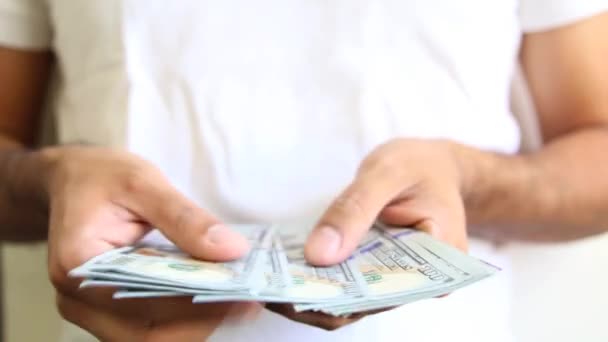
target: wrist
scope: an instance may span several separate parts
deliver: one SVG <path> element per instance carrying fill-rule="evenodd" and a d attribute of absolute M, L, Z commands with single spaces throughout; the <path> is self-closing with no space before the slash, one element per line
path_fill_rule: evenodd
<path fill-rule="evenodd" d="M 521 155 L 509 155 L 486 151 L 459 144 L 453 144 L 452 150 L 460 172 L 460 179 L 461 193 L 467 216 L 467 222 L 471 225 L 484 225 L 492 223 L 498 223 L 504 220 L 503 203 L 513 199 L 513 192 L 520 188 L 522 183 L 527 183 L 530 174 L 525 157 Z"/>
<path fill-rule="evenodd" d="M 480 173 L 483 173 L 482 166 L 484 163 L 483 159 L 488 158 L 487 156 L 482 156 L 483 152 L 459 143 L 454 142 L 450 142 L 449 146 L 451 154 L 458 170 L 458 177 L 460 192 L 464 203 L 475 202 L 475 197 L 479 195 L 476 192 L 475 184 L 480 182 Z"/>
<path fill-rule="evenodd" d="M 41 200 L 48 206 L 51 195 L 54 191 L 56 180 L 57 166 L 63 158 L 65 147 L 59 146 L 48 146 L 33 152 L 30 157 L 32 164 L 39 168 L 40 172 L 38 187 L 40 191 Z"/>
<path fill-rule="evenodd" d="M 18 146 L 7 148 L 3 148 L 0 152 L 0 227 L 0 238 L 4 240 L 27 241 L 40 239 L 46 237 L 46 223 L 48 219 L 48 194 L 45 187 L 45 182 L 50 166 L 45 154 L 38 150 L 28 150 Z"/>
<path fill-rule="evenodd" d="M 16 151 L 7 167 L 12 175 L 8 180 L 10 193 L 16 206 L 22 208 L 31 208 L 39 212 L 48 212 L 51 179 L 54 167 L 59 155 L 57 149 L 52 147 L 33 150 L 28 150 Z"/>

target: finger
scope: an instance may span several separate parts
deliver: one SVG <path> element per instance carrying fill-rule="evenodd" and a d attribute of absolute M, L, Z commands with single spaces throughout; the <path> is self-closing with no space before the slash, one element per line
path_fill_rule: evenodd
<path fill-rule="evenodd" d="M 348 188 L 333 202 L 322 217 L 310 236 L 305 247 L 305 256 L 310 263 L 318 265 L 332 265 L 343 261 L 352 253 L 360 241 L 372 225 L 383 208 L 402 192 L 404 188 L 401 184 L 409 185 L 407 181 L 402 183 L 397 175 L 386 173 L 381 170 L 371 170 L 360 174 Z"/>
<path fill-rule="evenodd" d="M 244 322 L 253 321 L 257 319 L 261 314 L 264 307 L 264 303 L 254 302 L 235 302 L 231 304 L 230 309 L 225 316 L 224 321 L 236 325 L 240 324 Z"/>
<path fill-rule="evenodd" d="M 171 185 L 157 179 L 149 179 L 144 176 L 139 179 L 131 180 L 127 187 L 129 195 L 125 200 L 126 206 L 138 214 L 161 231 L 180 248 L 195 257 L 207 260 L 222 261 L 231 260 L 241 257 L 248 251 L 249 247 L 247 240 L 242 236 L 221 223 L 214 217 L 199 207 L 176 190 Z"/>
<path fill-rule="evenodd" d="M 118 340 L 132 341 L 136 341 L 136 329 L 129 327 L 127 322 L 123 321 L 117 316 L 104 311 L 97 309 L 69 296 L 59 294 L 57 298 L 57 306 L 60 314 L 65 319 L 89 332 L 102 341 L 120 341 Z"/>
<path fill-rule="evenodd" d="M 175 312 L 171 315 L 157 316 L 154 311 L 164 311 L 163 303 L 155 303 L 158 305 L 150 305 L 152 301 L 138 303 L 149 306 L 144 311 L 142 306 L 132 302 L 128 310 L 109 310 L 85 303 L 73 297 L 59 295 L 58 300 L 58 307 L 61 314 L 64 318 L 90 332 L 103 341 L 135 341 L 144 339 L 158 341 L 205 341 L 221 323 L 230 306 L 226 304 L 222 306 L 218 305 L 196 305 L 197 312 L 193 315 L 185 316 L 181 313 Z M 190 303 L 190 308 L 195 306 Z M 124 301 L 121 306 L 125 306 Z"/>
<path fill-rule="evenodd" d="M 318 312 L 308 311 L 300 312 L 296 312 L 292 304 L 279 304 L 273 303 L 266 306 L 269 310 L 279 314 L 293 321 L 318 327 L 327 330 L 335 330 L 349 324 L 356 322 L 366 315 L 359 315 L 351 317 L 337 317 Z"/>
<path fill-rule="evenodd" d="M 222 303 L 194 304 L 191 297 L 144 298 L 121 299 L 117 300 L 113 299 L 116 288 L 109 288 L 86 288 L 80 289 L 74 292 L 64 293 L 71 297 L 92 307 L 126 317 L 139 318 L 145 318 L 154 322 L 161 322 L 185 320 L 196 318 L 212 318 L 217 316 L 224 318 L 227 314 L 236 309 L 236 303 Z"/>

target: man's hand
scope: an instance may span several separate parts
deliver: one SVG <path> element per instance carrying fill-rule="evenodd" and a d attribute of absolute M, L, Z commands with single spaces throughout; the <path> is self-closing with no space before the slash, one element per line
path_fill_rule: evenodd
<path fill-rule="evenodd" d="M 139 301 L 113 301 L 109 291 L 77 289 L 78 281 L 66 277 L 69 271 L 95 256 L 117 247 L 129 245 L 137 241 L 152 227 L 156 227 L 183 250 L 197 258 L 220 261 L 235 259 L 248 252 L 248 244 L 244 237 L 232 231 L 174 189 L 158 170 L 145 161 L 125 152 L 92 147 L 59 147 L 40 151 L 49 162 L 49 172 L 46 180 L 50 213 L 49 244 L 49 270 L 51 280 L 58 292 L 58 305 L 63 317 L 83 327 L 104 340 L 161 340 L 170 332 L 184 341 L 209 335 L 232 305 L 193 305 L 189 299 L 159 299 Z"/>
<path fill-rule="evenodd" d="M 398 139 L 381 146 L 371 153 L 362 163 L 354 180 L 347 188 L 333 203 L 322 217 L 309 238 L 305 250 L 306 259 L 313 264 L 326 266 L 341 262 L 350 256 L 377 218 L 386 223 L 397 226 L 417 227 L 465 251 L 467 247 L 467 235 L 463 195 L 465 181 L 456 152 L 457 146 L 447 141 L 429 140 Z M 376 311 L 347 318 L 337 318 L 313 312 L 296 313 L 287 306 L 276 305 L 270 308 L 293 320 L 331 330 L 356 321 Z"/>
<path fill-rule="evenodd" d="M 466 251 L 467 243 L 466 221 L 462 194 L 464 181 L 459 162 L 454 151 L 455 145 L 447 141 L 429 140 L 397 139 L 381 146 L 371 153 L 363 162 L 353 182 L 347 188 L 333 203 L 322 217 L 307 242 L 305 253 L 308 262 L 319 265 L 332 265 L 343 261 L 351 254 L 377 218 L 390 225 L 417 227 L 454 246 Z"/>

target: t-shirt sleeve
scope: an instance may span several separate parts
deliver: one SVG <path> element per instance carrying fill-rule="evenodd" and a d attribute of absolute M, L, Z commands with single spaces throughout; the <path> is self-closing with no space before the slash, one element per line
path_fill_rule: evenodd
<path fill-rule="evenodd" d="M 52 32 L 49 17 L 49 10 L 47 0 L 0 0 L 0 46 L 36 50 L 46 49 L 51 46 L 52 38 Z"/>
<path fill-rule="evenodd" d="M 521 26 L 524 32 L 533 32 L 549 30 L 555 28 L 573 23 L 604 12 L 608 10 L 608 0 L 520 0 L 520 14 Z"/>

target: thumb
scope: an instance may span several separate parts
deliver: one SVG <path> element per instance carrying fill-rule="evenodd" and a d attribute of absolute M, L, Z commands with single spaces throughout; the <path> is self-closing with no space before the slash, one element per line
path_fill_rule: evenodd
<path fill-rule="evenodd" d="M 385 176 L 381 177 L 373 172 L 366 172 L 359 175 L 355 180 L 333 203 L 321 218 L 317 226 L 310 235 L 305 248 L 305 256 L 310 263 L 325 266 L 335 264 L 343 261 L 350 256 L 375 221 L 378 215 L 385 206 L 398 196 L 401 191 L 394 179 Z"/>
<path fill-rule="evenodd" d="M 146 181 L 142 179 L 133 186 L 129 186 L 129 193 L 125 205 L 143 219 L 160 230 L 183 251 L 197 258 L 214 261 L 227 261 L 236 259 L 246 254 L 250 247 L 244 236 L 232 230 L 187 198 L 165 181 Z"/>

